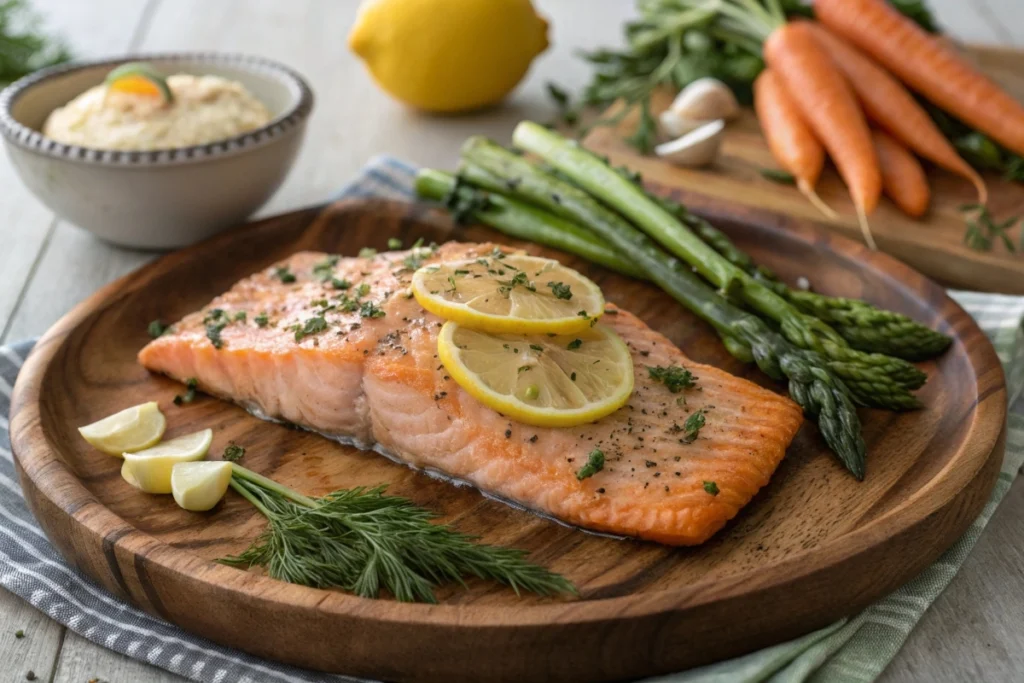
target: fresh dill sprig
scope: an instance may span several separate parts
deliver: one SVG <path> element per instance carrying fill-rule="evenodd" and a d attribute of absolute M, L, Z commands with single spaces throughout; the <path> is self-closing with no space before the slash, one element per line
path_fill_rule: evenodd
<path fill-rule="evenodd" d="M 967 204 L 960 207 L 961 212 L 965 213 L 966 230 L 964 236 L 964 244 L 976 251 L 991 251 L 996 239 L 1001 240 L 1007 250 L 1012 253 L 1016 251 L 1016 246 L 1011 238 L 1007 233 L 1021 220 L 1021 216 L 1012 216 L 1001 222 L 994 221 L 987 207 L 978 204 Z M 1024 229 L 1022 229 L 1022 245 L 1024 245 Z"/>
<path fill-rule="evenodd" d="M 432 589 L 446 583 L 464 583 L 465 577 L 472 576 L 504 583 L 518 594 L 523 591 L 546 595 L 577 592 L 567 579 L 525 559 L 526 551 L 476 543 L 476 538 L 453 530 L 449 525 L 433 523 L 435 515 L 402 497 L 385 495 L 383 487 L 340 490 L 319 498 L 310 498 L 236 464 L 230 486 L 258 509 L 268 520 L 267 528 L 242 554 L 221 559 L 222 563 L 241 567 L 262 566 L 272 578 L 319 588 L 338 587 L 366 598 L 377 598 L 384 589 L 400 601 L 437 602 Z"/>

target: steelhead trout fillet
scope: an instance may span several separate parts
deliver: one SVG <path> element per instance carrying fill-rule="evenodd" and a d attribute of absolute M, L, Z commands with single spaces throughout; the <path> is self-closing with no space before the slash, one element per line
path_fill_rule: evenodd
<path fill-rule="evenodd" d="M 768 482 L 802 422 L 801 410 L 793 401 L 716 368 L 694 363 L 666 339 L 625 310 L 610 306 L 600 322 L 618 332 L 634 356 L 635 389 L 627 405 L 597 422 L 570 428 L 542 428 L 516 423 L 478 402 L 451 380 L 437 357 L 437 337 L 443 321 L 422 309 L 408 291 L 412 274 L 422 263 L 490 257 L 496 245 L 449 243 L 437 248 L 385 253 L 369 258 L 343 258 L 305 251 L 243 280 L 142 349 L 137 358 L 147 368 L 182 381 L 196 377 L 199 388 L 265 415 L 387 453 L 410 466 L 437 471 L 556 519 L 588 529 L 677 545 L 698 545 L 712 536 Z M 695 375 L 697 386 L 673 393 L 646 368 L 683 366 Z M 604 453 L 604 468 L 581 481 L 576 475 L 596 449 Z M 685 422 L 696 410 L 704 413 L 705 423 L 695 435 Z"/>

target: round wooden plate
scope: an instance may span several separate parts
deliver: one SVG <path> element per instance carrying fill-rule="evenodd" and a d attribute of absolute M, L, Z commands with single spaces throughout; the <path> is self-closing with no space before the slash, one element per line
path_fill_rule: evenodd
<path fill-rule="evenodd" d="M 353 255 L 364 245 L 384 249 L 388 237 L 505 241 L 483 228 L 453 229 L 444 216 L 420 205 L 355 200 L 257 222 L 164 258 L 108 286 L 79 305 L 48 331 L 26 363 L 16 385 L 11 423 L 13 448 L 26 498 L 40 523 L 61 553 L 114 593 L 192 632 L 254 654 L 316 669 L 387 679 L 433 681 L 613 680 L 676 671 L 786 640 L 858 610 L 915 576 L 955 540 L 980 512 L 998 473 L 1006 400 L 1002 370 L 993 349 L 977 326 L 938 286 L 886 256 L 805 225 L 754 212 L 721 223 L 745 249 L 789 279 L 805 275 L 820 291 L 860 297 L 909 314 L 955 336 L 955 345 L 936 363 L 929 363 L 923 410 L 905 414 L 863 411 L 869 458 L 867 480 L 857 484 L 826 451 L 811 421 L 801 430 L 771 482 L 726 530 L 701 547 L 682 549 L 590 535 L 534 516 L 317 436 L 258 420 L 238 408 L 207 396 L 179 408 L 170 401 L 182 386 L 144 371 L 135 361 L 151 319 L 172 321 L 201 306 L 240 278 L 296 251 L 308 248 Z M 247 447 L 247 466 L 310 494 L 382 482 L 485 541 L 527 548 L 534 560 L 570 577 L 582 591 L 578 599 L 522 597 L 483 581 L 441 591 L 438 605 L 404 604 L 291 585 L 213 562 L 248 545 L 264 525 L 252 506 L 232 494 L 213 513 L 195 514 L 178 509 L 170 497 L 142 495 L 120 480 L 119 461 L 87 447 L 75 427 L 146 400 L 158 400 L 169 420 L 169 437 L 207 426 L 215 429 L 214 453 L 233 440 Z M 598 280 L 609 299 L 635 312 L 693 357 L 771 386 L 770 380 L 728 356 L 711 330 L 654 288 L 552 253 Z"/>

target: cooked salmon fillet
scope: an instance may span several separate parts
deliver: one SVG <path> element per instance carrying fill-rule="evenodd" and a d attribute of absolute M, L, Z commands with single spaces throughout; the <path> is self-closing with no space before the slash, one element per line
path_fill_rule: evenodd
<path fill-rule="evenodd" d="M 619 334 L 633 353 L 636 388 L 627 406 L 597 422 L 572 428 L 542 428 L 516 423 L 478 402 L 451 380 L 438 359 L 436 344 L 442 321 L 421 308 L 408 290 L 413 271 L 422 263 L 489 256 L 496 245 L 449 243 L 437 248 L 387 253 L 368 258 L 340 258 L 307 251 L 243 280 L 142 349 L 137 358 L 147 368 L 182 381 L 196 377 L 200 389 L 274 418 L 380 450 L 414 467 L 438 471 L 536 511 L 584 528 L 678 545 L 702 544 L 734 516 L 769 480 L 802 422 L 801 409 L 792 401 L 713 367 L 697 364 L 629 312 L 610 306 L 601 321 Z M 697 386 L 675 394 L 650 376 L 647 367 L 686 366 L 697 378 Z M 596 448 L 605 454 L 604 470 L 581 481 L 575 476 Z M 690 440 L 681 426 L 693 411 L 705 411 L 705 426 Z"/>

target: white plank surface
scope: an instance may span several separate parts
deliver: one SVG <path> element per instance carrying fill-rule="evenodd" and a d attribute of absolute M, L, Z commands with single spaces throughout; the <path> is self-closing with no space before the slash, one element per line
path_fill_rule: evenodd
<path fill-rule="evenodd" d="M 204 49 L 258 53 L 288 63 L 310 78 L 318 99 L 304 150 L 290 178 L 262 213 L 276 213 L 323 200 L 354 175 L 369 157 L 386 152 L 420 164 L 451 166 L 463 138 L 478 132 L 505 141 L 515 123 L 524 118 L 549 119 L 553 111 L 543 92 L 548 79 L 575 89 L 587 78 L 586 66 L 572 54 L 576 48 L 618 43 L 621 21 L 631 13 L 631 0 L 534 0 L 552 22 L 552 48 L 537 61 L 524 83 L 502 107 L 462 117 L 444 118 L 413 114 L 390 100 L 374 86 L 360 63 L 346 49 L 345 38 L 354 16 L 357 0 L 38 0 L 37 4 L 83 56 L 119 53 L 136 44 L 142 51 Z M 1024 668 L 1024 545 L 1017 530 L 1024 511 L 1024 485 L 1018 482 L 959 576 L 925 616 L 882 680 L 889 682 L 986 680 L 1015 682 Z M 149 254 L 110 247 L 70 225 L 59 223 L 20 186 L 5 158 L 0 163 L 0 236 L 0 341 L 38 335 L 71 306 L 102 285 L 153 257 Z M 95 678 L 112 683 L 183 680 L 105 650 L 66 630 L 0 589 L 0 662 L 15 664 L 0 671 L 0 680 L 21 681 L 30 667 L 44 681 L 79 683 Z M 963 41 L 1024 45 L 1024 2 L 1020 0 L 931 0 L 942 26 Z M 12 637 L 19 627 L 29 635 L 21 641 Z"/>

